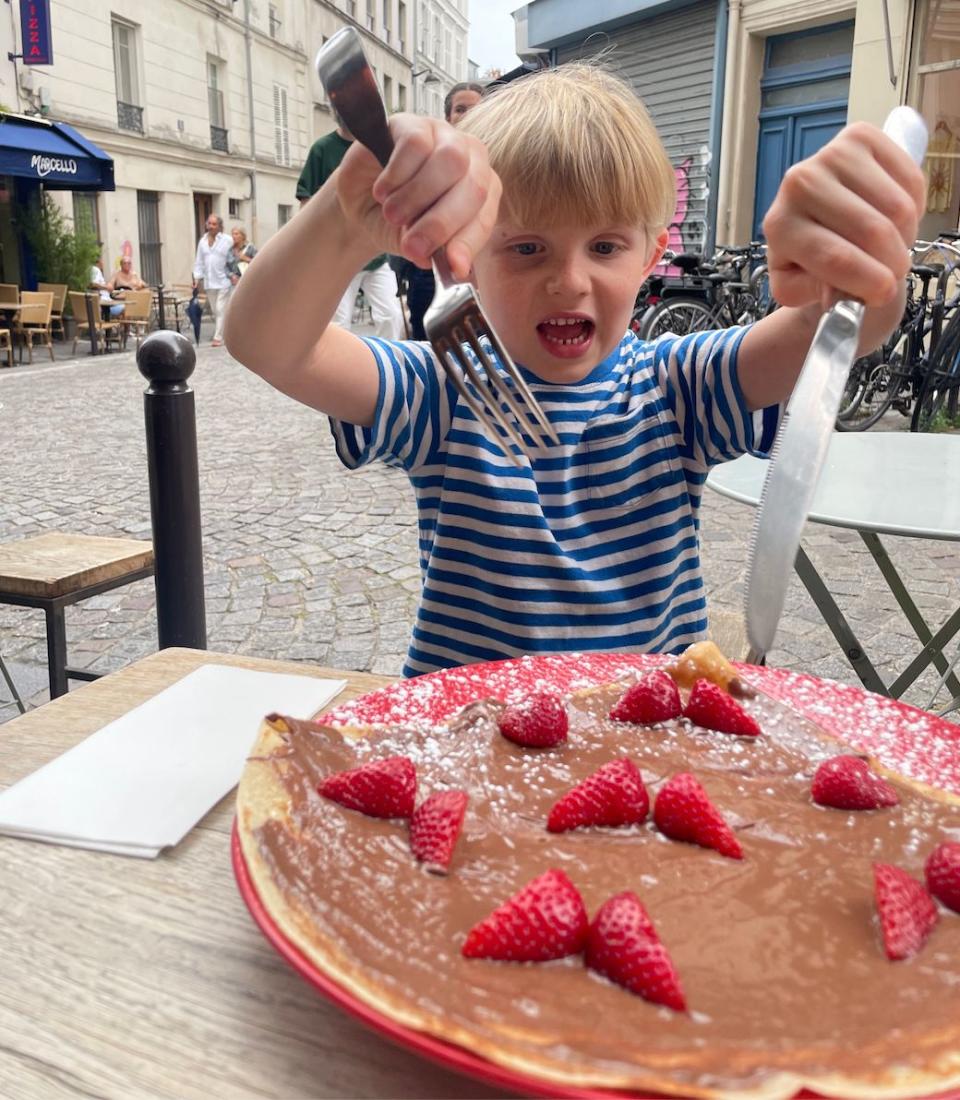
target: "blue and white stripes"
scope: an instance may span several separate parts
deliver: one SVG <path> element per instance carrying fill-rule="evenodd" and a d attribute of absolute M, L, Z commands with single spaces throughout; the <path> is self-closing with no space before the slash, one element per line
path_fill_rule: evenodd
<path fill-rule="evenodd" d="M 481 431 L 468 407 L 457 397 L 427 344 L 368 340 L 381 372 L 380 394 L 374 425 L 369 430 L 331 420 L 339 456 L 351 468 L 378 458 L 406 469 L 418 501 L 423 592 L 404 673 L 410 675 L 479 660 L 572 650 L 676 651 L 702 636 L 707 624 L 697 538 L 697 516 L 703 484 L 710 466 L 748 451 L 763 454 L 770 448 L 779 418 L 779 406 L 749 414 L 736 378 L 736 353 L 745 328 L 642 343 L 631 334 L 584 381 L 572 386 L 546 383 L 526 371 L 524 375 L 561 438 L 561 445 L 537 452 L 532 466 L 515 467 Z"/>

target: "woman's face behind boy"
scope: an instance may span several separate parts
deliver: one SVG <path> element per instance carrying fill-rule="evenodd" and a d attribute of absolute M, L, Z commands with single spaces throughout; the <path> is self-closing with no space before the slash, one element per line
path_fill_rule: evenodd
<path fill-rule="evenodd" d="M 626 225 L 524 228 L 501 220 L 475 262 L 474 272 L 484 309 L 513 358 L 545 381 L 570 384 L 582 380 L 619 344 L 627 330 L 638 288 L 662 252 L 667 234 L 651 242 L 643 229 Z"/>

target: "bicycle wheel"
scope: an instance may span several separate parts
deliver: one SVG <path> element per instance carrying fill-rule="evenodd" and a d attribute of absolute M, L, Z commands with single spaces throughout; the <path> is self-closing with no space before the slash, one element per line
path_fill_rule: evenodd
<path fill-rule="evenodd" d="M 694 298 L 676 297 L 664 300 L 649 309 L 641 320 L 638 336 L 646 340 L 654 340 L 668 333 L 681 336 L 691 332 L 718 327 L 711 310 L 703 301 Z"/>
<path fill-rule="evenodd" d="M 855 361 L 851 369 L 842 395 L 837 417 L 836 429 L 840 431 L 849 431 L 858 430 L 859 426 L 856 420 L 855 416 L 864 396 L 870 371 L 875 364 L 871 361 L 871 357 L 864 357 Z"/>
<path fill-rule="evenodd" d="M 913 413 L 910 431 L 923 432 L 939 429 L 942 412 L 946 414 L 943 426 L 955 426 L 949 422 L 956 419 L 956 396 L 960 389 L 960 312 L 957 312 L 943 331 L 931 355 L 930 366 L 924 378 Z M 944 405 L 949 402 L 948 410 L 944 410 Z"/>
<path fill-rule="evenodd" d="M 875 425 L 897 399 L 909 381 L 911 368 L 909 356 L 910 332 L 902 332 L 885 357 L 876 353 L 857 362 L 866 364 L 862 371 L 860 395 L 853 408 L 837 426 L 844 431 L 860 431 L 868 429 Z"/>
<path fill-rule="evenodd" d="M 749 280 L 750 288 L 756 302 L 756 316 L 759 320 L 767 316 L 779 307 L 771 292 L 768 269 L 766 264 L 760 264 L 752 273 Z"/>

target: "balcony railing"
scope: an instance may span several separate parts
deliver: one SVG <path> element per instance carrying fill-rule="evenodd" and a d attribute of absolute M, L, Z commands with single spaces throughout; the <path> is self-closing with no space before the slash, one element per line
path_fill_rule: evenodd
<path fill-rule="evenodd" d="M 117 100 L 118 128 L 143 133 L 143 108 L 139 106 Z"/>
<path fill-rule="evenodd" d="M 212 125 L 210 127 L 211 145 L 212 149 L 227 153 L 229 152 L 228 141 L 228 129 Z"/>

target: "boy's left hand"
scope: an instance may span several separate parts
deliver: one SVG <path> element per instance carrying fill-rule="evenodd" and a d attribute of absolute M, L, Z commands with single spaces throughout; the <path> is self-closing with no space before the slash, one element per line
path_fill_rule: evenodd
<path fill-rule="evenodd" d="M 911 264 L 910 251 L 926 201 L 924 175 L 908 155 L 878 128 L 862 122 L 849 125 L 817 153 L 789 169 L 764 220 L 771 291 L 777 301 L 786 306 L 827 308 L 838 298 L 858 298 L 868 306 L 889 306 L 898 299 Z"/>

